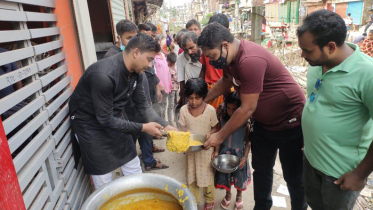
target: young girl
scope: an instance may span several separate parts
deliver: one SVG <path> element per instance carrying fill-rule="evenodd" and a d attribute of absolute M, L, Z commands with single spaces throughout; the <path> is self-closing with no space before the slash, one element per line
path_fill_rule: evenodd
<path fill-rule="evenodd" d="M 175 124 L 172 118 L 172 116 L 174 112 L 174 106 L 177 102 L 177 92 L 179 88 L 179 85 L 177 81 L 177 72 L 176 65 L 177 55 L 173 52 L 172 52 L 167 55 L 167 61 L 169 69 L 171 75 L 172 85 L 172 89 L 169 95 L 168 100 L 168 124 L 174 126 Z M 175 120 L 176 122 L 176 117 Z"/>
<path fill-rule="evenodd" d="M 199 134 L 208 136 L 217 131 L 217 126 L 218 122 L 215 109 L 211 105 L 207 104 L 203 101 L 206 96 L 208 91 L 206 82 L 200 78 L 193 78 L 188 80 L 185 86 L 185 94 L 188 100 L 188 104 L 184 105 L 180 110 L 180 116 L 179 123 L 182 131 L 188 131 L 194 134 Z M 211 164 L 211 156 L 213 153 L 213 148 L 194 153 L 186 153 L 187 183 L 189 188 L 196 198 L 198 204 L 200 200 L 200 188 L 203 188 L 203 192 L 206 202 L 206 203 L 203 209 L 206 210 L 213 209 L 215 204 L 214 195 L 214 179 L 213 170 Z"/>
<path fill-rule="evenodd" d="M 157 53 L 154 59 L 155 67 L 156 72 L 161 84 L 164 88 L 164 90 L 162 90 L 162 100 L 160 103 L 160 115 L 164 120 L 166 114 L 168 97 L 170 93 L 172 90 L 172 83 L 171 76 L 167 62 L 166 57 L 162 52 L 158 52 L 160 53 Z M 155 39 L 160 44 L 163 36 L 161 35 L 157 35 Z"/>
<path fill-rule="evenodd" d="M 215 176 L 215 188 L 221 188 L 226 190 L 226 195 L 221 204 L 221 208 L 228 209 L 231 199 L 231 192 L 230 194 L 231 185 L 234 185 L 237 190 L 237 193 L 235 206 L 235 210 L 239 209 L 243 209 L 242 191 L 246 190 L 247 187 L 251 180 L 250 166 L 247 160 L 250 149 L 250 143 L 248 137 L 249 128 L 249 124 L 245 124 L 225 139 L 225 140 L 220 146 L 215 148 L 215 151 L 211 158 L 213 159 L 221 154 L 230 154 L 238 156 L 241 160 L 239 168 L 236 171 L 229 174 L 216 171 Z M 241 104 L 239 97 L 236 92 L 232 92 L 227 95 L 225 101 L 225 105 L 223 115 L 221 119 L 220 126 L 224 126 L 236 110 Z"/>

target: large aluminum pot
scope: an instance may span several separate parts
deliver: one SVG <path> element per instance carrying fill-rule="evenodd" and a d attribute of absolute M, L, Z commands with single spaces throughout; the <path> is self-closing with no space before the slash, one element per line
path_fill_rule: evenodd
<path fill-rule="evenodd" d="M 182 184 L 174 179 L 163 175 L 155 174 L 147 174 L 142 174 L 126 176 L 117 179 L 103 186 L 88 197 L 88 198 L 84 203 L 81 210 L 99 210 L 107 201 L 116 196 L 127 192 L 139 189 L 155 189 L 164 191 L 167 190 L 167 192 L 173 196 L 176 200 L 180 199 L 178 193 L 175 189 L 182 189 L 184 192 L 181 200 L 185 200 L 186 196 L 189 198 L 182 204 L 184 210 L 197 210 L 197 206 L 196 201 L 193 195 L 188 188 L 183 188 Z"/>

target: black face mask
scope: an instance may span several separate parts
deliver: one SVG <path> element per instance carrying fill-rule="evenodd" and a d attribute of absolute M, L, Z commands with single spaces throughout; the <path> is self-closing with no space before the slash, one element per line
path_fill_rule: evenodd
<path fill-rule="evenodd" d="M 221 52 L 220 56 L 217 60 L 213 61 L 210 60 L 209 62 L 214 68 L 218 69 L 222 69 L 227 66 L 228 51 L 227 50 L 227 54 L 225 58 L 222 57 L 222 51 L 223 45 L 221 48 Z"/>

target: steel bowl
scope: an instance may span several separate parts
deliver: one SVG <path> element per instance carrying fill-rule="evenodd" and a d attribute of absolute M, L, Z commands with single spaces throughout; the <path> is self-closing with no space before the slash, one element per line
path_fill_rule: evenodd
<path fill-rule="evenodd" d="M 148 173 L 150 174 L 141 174 L 126 176 L 117 179 L 103 186 L 90 195 L 83 205 L 81 210 L 100 210 L 109 200 L 117 198 L 119 196 L 120 198 L 130 196 L 144 197 L 144 200 L 149 199 L 149 197 L 155 197 L 162 200 L 167 201 L 174 200 L 172 201 L 186 200 L 181 205 L 184 210 L 197 210 L 197 204 L 195 198 L 188 188 L 184 188 L 181 183 L 170 177 L 162 175 Z M 180 190 L 181 189 L 184 191 L 183 196 L 179 197 L 178 193 L 176 189 Z"/>
<path fill-rule="evenodd" d="M 224 154 L 217 156 L 211 163 L 214 168 L 218 171 L 222 173 L 231 173 L 237 170 L 240 164 L 240 159 L 238 156 L 227 154 Z"/>
<path fill-rule="evenodd" d="M 206 136 L 198 134 L 191 134 L 190 139 L 193 140 L 201 142 L 203 144 L 206 140 Z M 186 152 L 198 152 L 203 150 L 203 145 L 198 145 L 200 146 L 190 146 Z"/>

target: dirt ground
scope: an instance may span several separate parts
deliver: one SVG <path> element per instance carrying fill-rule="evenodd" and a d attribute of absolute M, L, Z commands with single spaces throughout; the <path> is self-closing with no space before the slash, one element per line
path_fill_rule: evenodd
<path fill-rule="evenodd" d="M 183 183 L 186 183 L 185 168 L 185 159 L 183 154 L 173 153 L 175 152 L 170 152 L 166 149 L 166 151 L 162 153 L 157 153 L 154 155 L 162 161 L 162 162 L 171 167 L 168 169 L 158 170 L 154 170 L 149 173 L 153 173 L 165 175 L 173 178 Z M 287 209 L 291 209 L 290 202 L 290 197 L 276 192 L 276 191 L 280 184 L 287 185 L 283 178 L 281 165 L 278 159 L 274 168 L 274 181 L 272 193 L 273 196 L 280 196 L 285 197 L 286 201 L 287 208 L 272 207 L 273 210 Z M 244 205 L 244 209 L 253 209 L 254 205 L 253 188 L 252 182 L 248 188 L 243 194 Z M 225 195 L 225 190 L 215 190 L 216 204 L 214 209 L 221 209 L 220 204 Z M 160 140 L 154 140 L 154 144 L 166 148 L 166 140 L 165 138 Z M 230 205 L 230 209 L 234 209 L 234 204 L 233 199 L 235 199 L 236 191 L 232 186 L 232 201 Z M 199 206 L 199 210 L 203 208 L 204 203 L 202 193 L 201 196 L 201 202 Z M 141 155 L 141 152 L 137 144 L 138 154 Z M 249 157 L 251 163 L 251 153 Z"/>

